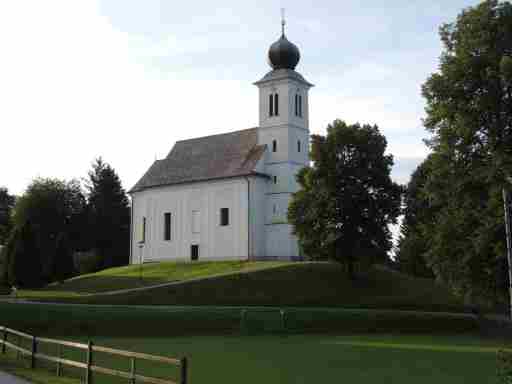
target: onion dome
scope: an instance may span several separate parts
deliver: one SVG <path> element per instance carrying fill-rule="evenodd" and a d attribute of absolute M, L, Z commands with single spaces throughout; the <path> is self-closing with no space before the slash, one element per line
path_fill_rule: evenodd
<path fill-rule="evenodd" d="M 268 62 L 271 67 L 275 70 L 280 69 L 289 69 L 294 70 L 300 59 L 300 53 L 298 47 L 287 39 L 283 32 L 280 38 L 270 46 L 268 53 Z"/>

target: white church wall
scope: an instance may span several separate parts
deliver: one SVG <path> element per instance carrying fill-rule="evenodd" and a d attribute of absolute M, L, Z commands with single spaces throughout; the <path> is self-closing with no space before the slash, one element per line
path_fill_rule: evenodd
<path fill-rule="evenodd" d="M 266 194 L 268 181 L 267 179 L 260 177 L 250 177 L 250 202 L 251 200 L 250 212 L 251 232 L 250 236 L 251 258 L 260 258 L 265 256 L 266 247 L 265 246 L 265 234 L 264 230 L 265 222 L 265 210 L 267 198 Z"/>
<path fill-rule="evenodd" d="M 141 233 L 142 218 L 146 216 L 146 240 L 142 249 L 142 257 L 145 262 L 152 261 L 175 260 L 190 261 L 192 244 L 199 244 L 199 260 L 212 260 L 247 259 L 248 252 L 247 189 L 246 179 L 234 179 L 158 187 L 134 193 L 132 197 L 133 205 L 133 224 L 136 230 L 132 231 L 132 263 L 139 263 L 139 239 L 137 233 Z M 164 215 L 167 211 L 171 213 L 171 241 L 164 240 Z M 220 226 L 220 208 L 229 208 L 229 226 Z M 194 211 L 199 215 L 199 231 L 192 226 Z M 259 207 L 254 207 L 256 213 Z"/>

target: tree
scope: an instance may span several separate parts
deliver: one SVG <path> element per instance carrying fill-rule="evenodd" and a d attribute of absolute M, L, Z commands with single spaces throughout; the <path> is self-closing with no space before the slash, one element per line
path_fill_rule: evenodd
<path fill-rule="evenodd" d="M 396 255 L 396 260 L 401 270 L 412 275 L 422 277 L 433 277 L 433 273 L 425 259 L 425 255 L 428 250 L 428 234 L 423 229 L 425 224 L 432 221 L 433 212 L 424 189 L 426 183 L 430 172 L 429 167 L 431 164 L 431 157 L 428 157 L 424 162 L 419 165 L 413 173 L 404 194 L 404 206 L 405 204 L 404 217 L 400 229 L 400 235 L 398 243 L 398 251 Z"/>
<path fill-rule="evenodd" d="M 7 188 L 0 187 L 0 245 L 7 242 L 12 225 L 11 215 L 15 202 L 15 197 L 9 194 Z"/>
<path fill-rule="evenodd" d="M 392 244 L 389 224 L 396 223 L 396 219 L 400 212 L 401 187 L 391 181 L 390 174 L 393 163 L 393 155 L 385 155 L 387 143 L 377 126 L 355 124 L 350 126 L 340 120 L 336 120 L 327 127 L 327 136 L 312 135 L 311 159 L 314 166 L 302 169 L 296 178 L 301 188 L 293 197 L 289 208 L 288 217 L 303 249 L 311 258 L 332 259 L 347 264 L 350 279 L 354 279 L 354 264 L 356 260 L 368 263 L 385 260 Z"/>
<path fill-rule="evenodd" d="M 92 169 L 89 173 L 88 195 L 88 199 L 91 221 L 91 227 L 92 243 L 102 259 L 102 268 L 117 266 L 128 264 L 129 260 L 130 226 L 130 211 L 128 199 L 120 180 L 114 169 L 100 158 L 97 158 L 93 164 Z"/>
<path fill-rule="evenodd" d="M 73 260 L 73 250 L 70 243 L 67 232 L 61 232 L 57 238 L 56 247 L 53 270 L 53 277 L 55 281 L 61 282 L 68 278 L 73 276 L 75 270 Z"/>
<path fill-rule="evenodd" d="M 37 242 L 33 227 L 29 220 L 19 228 L 16 227 L 10 238 L 8 245 L 8 280 L 11 285 L 26 288 L 36 288 L 42 286 L 44 282 L 42 274 L 40 249 Z"/>
<path fill-rule="evenodd" d="M 506 294 L 506 279 L 505 236 L 501 198 L 501 189 L 507 185 L 507 173 L 512 167 L 512 11 L 511 3 L 491 0 L 463 10 L 454 23 L 446 24 L 439 29 L 444 48 L 440 61 L 439 72 L 431 75 L 423 86 L 422 92 L 427 102 L 425 125 L 432 135 L 428 143 L 433 152 L 431 173 L 425 187 L 430 203 L 437 213 L 427 229 L 431 236 L 426 257 L 437 277 L 449 283 L 456 292 L 473 297 L 503 300 Z"/>
<path fill-rule="evenodd" d="M 60 234 L 65 233 L 69 239 L 77 232 L 87 233 L 87 229 L 82 227 L 79 232 L 76 222 L 83 214 L 86 202 L 80 184 L 74 180 L 67 182 L 56 179 L 44 179 L 40 178 L 33 181 L 22 196 L 18 198 L 14 211 L 13 220 L 15 228 L 20 229 L 29 221 L 35 233 L 37 243 L 43 256 L 42 263 L 43 278 L 47 281 L 52 281 L 55 268 L 55 254 L 57 246 L 57 240 Z M 78 249 L 78 239 L 76 244 L 70 241 L 72 249 Z"/>

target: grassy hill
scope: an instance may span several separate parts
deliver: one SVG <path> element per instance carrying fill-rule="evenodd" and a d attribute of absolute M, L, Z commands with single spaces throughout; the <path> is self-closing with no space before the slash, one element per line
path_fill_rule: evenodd
<path fill-rule="evenodd" d="M 463 305 L 448 289 L 428 279 L 413 278 L 378 265 L 361 274 L 355 282 L 350 281 L 339 265 L 334 263 L 248 262 L 233 262 L 173 263 L 159 263 L 144 265 L 142 283 L 139 278 L 139 266 L 132 266 L 110 269 L 68 280 L 60 285 L 52 285 L 42 290 L 21 292 L 22 296 L 49 300 L 93 304 L 155 305 L 277 306 L 302 307 L 330 307 L 425 310 L 430 311 L 463 311 Z M 104 295 L 98 293 L 113 290 L 165 283 L 178 282 L 172 285 L 151 288 L 141 291 Z"/>

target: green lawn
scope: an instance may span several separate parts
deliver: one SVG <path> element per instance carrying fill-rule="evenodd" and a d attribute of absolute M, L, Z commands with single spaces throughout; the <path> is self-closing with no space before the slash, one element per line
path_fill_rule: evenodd
<path fill-rule="evenodd" d="M 32 291 L 29 295 L 37 295 L 34 293 L 42 291 L 42 295 L 47 295 L 65 293 L 83 294 L 98 293 L 108 291 L 127 289 L 160 284 L 169 282 L 178 281 L 229 273 L 236 273 L 276 267 L 292 264 L 288 262 L 220 261 L 218 262 L 180 263 L 172 262 L 150 263 L 141 265 L 133 265 L 103 270 L 99 272 L 80 276 L 67 280 L 62 284 L 54 283 L 42 290 Z M 23 295 L 24 291 L 19 292 Z"/>
<path fill-rule="evenodd" d="M 162 263 L 148 264 L 143 267 L 143 283 L 140 283 L 138 265 L 111 269 L 69 280 L 60 285 L 52 285 L 42 290 L 20 292 L 21 297 L 41 300 L 95 304 L 140 305 L 154 305 L 287 306 L 404 309 L 459 312 L 464 309 L 462 303 L 446 288 L 429 279 L 415 278 L 378 266 L 360 274 L 356 282 L 350 281 L 340 266 L 334 263 L 313 263 L 247 262 Z M 108 290 L 137 287 L 141 284 L 152 285 L 168 281 L 180 281 L 177 285 L 152 288 L 148 290 L 110 295 L 87 295 Z M 196 281 L 190 280 L 199 277 L 213 277 L 207 280 Z"/>
<path fill-rule="evenodd" d="M 416 335 L 363 334 L 359 335 L 334 336 L 316 335 L 274 336 L 200 336 L 165 338 L 126 338 L 98 337 L 93 340 L 97 344 L 167 356 L 188 356 L 190 366 L 190 383 L 195 384 L 223 383 L 227 384 L 294 383 L 380 383 L 451 384 L 494 383 L 496 375 L 496 351 L 504 344 L 467 335 L 454 335 L 438 336 Z M 177 379 L 177 372 L 159 364 L 150 366 L 142 364 L 137 365 L 143 374 L 166 378 Z M 128 361 L 99 356 L 96 364 L 125 369 L 129 367 Z M 98 375 L 94 383 L 117 383 L 122 381 Z M 80 358 L 77 354 L 67 357 Z"/>

